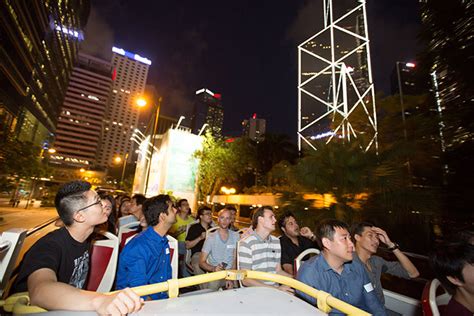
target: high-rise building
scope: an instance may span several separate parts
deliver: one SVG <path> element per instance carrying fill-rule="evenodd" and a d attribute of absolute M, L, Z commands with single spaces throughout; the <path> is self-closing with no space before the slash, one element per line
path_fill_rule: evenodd
<path fill-rule="evenodd" d="M 259 142 L 264 140 L 264 136 L 266 128 L 266 120 L 264 119 L 258 119 L 256 114 L 254 114 L 250 119 L 242 121 L 243 131 L 243 135 L 248 137 L 252 140 L 256 142 Z"/>
<path fill-rule="evenodd" d="M 69 83 L 65 99 L 59 116 L 54 145 L 56 152 L 51 158 L 51 162 L 59 163 L 65 165 L 80 167 L 90 167 L 95 165 L 102 133 L 102 126 L 112 86 L 112 65 L 110 61 L 106 61 L 80 52 Z"/>
<path fill-rule="evenodd" d="M 323 1 L 323 10 L 320 11 L 322 17 L 315 17 L 314 21 L 323 21 L 323 28 L 298 46 L 298 147 L 307 146 L 316 150 L 318 143 L 327 143 L 332 140 L 343 139 L 350 141 L 356 139 L 366 151 L 377 146 L 377 124 L 375 102 L 375 92 L 372 78 L 366 7 L 365 1 L 345 0 Z"/>
<path fill-rule="evenodd" d="M 82 30 L 86 23 L 89 14 L 90 4 L 88 0 L 73 0 L 65 2 L 49 1 L 6 0 L 0 3 L 0 32 L 1 36 L 0 47 L 0 133 L 4 136 L 12 133 L 19 139 L 41 145 L 51 137 L 55 131 L 60 107 L 63 101 L 72 69 L 77 55 L 79 43 L 83 37 Z"/>
<path fill-rule="evenodd" d="M 395 66 L 392 72 L 390 77 L 391 87 L 391 95 L 400 94 L 400 89 L 402 94 L 403 95 L 420 95 L 426 93 L 428 80 L 423 77 L 423 73 L 420 72 L 415 63 L 411 62 L 396 62 Z"/>
<path fill-rule="evenodd" d="M 207 125 L 207 129 L 210 130 L 212 135 L 216 137 L 221 137 L 222 133 L 224 114 L 224 109 L 222 103 L 222 98 L 221 94 L 214 93 L 207 89 L 204 88 L 197 91 L 191 120 L 191 128 L 194 133 L 198 133 L 206 123 Z"/>
<path fill-rule="evenodd" d="M 471 183 L 474 176 L 474 124 L 474 91 L 472 79 L 472 70 L 474 66 L 472 55 L 474 2 L 463 0 L 444 1 L 440 0 L 420 0 L 422 24 L 422 30 L 419 38 L 426 42 L 422 61 L 430 75 L 439 121 L 439 131 L 443 153 L 444 175 L 444 181 L 447 191 L 445 203 L 445 208 L 449 217 L 453 218 L 455 213 L 468 217 L 473 215 L 465 206 L 474 204 L 474 196 L 471 192 Z"/>
<path fill-rule="evenodd" d="M 114 81 L 113 82 L 112 91 L 103 127 L 103 135 L 98 162 L 99 165 L 105 167 L 112 165 L 115 157 L 119 156 L 123 157 L 128 153 L 129 163 L 132 159 L 133 143 L 131 140 L 134 130 L 138 127 L 140 110 L 135 103 L 138 97 L 143 95 L 151 61 L 137 54 L 126 51 L 124 49 L 113 47 L 113 55 L 112 60 Z"/>

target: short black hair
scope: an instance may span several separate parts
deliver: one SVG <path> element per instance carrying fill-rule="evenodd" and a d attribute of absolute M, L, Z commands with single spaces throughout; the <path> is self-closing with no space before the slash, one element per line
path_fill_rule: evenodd
<path fill-rule="evenodd" d="M 181 204 L 185 202 L 189 202 L 188 201 L 187 199 L 181 199 L 179 200 L 178 200 L 176 204 L 178 206 L 176 207 L 181 207 Z"/>
<path fill-rule="evenodd" d="M 323 238 L 327 238 L 332 241 L 334 236 L 335 230 L 335 228 L 342 228 L 348 230 L 350 230 L 349 229 L 348 225 L 344 222 L 336 219 L 326 219 L 322 221 L 316 226 L 315 233 L 316 239 L 320 249 L 324 249 L 324 244 L 323 246 L 322 240 Z"/>
<path fill-rule="evenodd" d="M 112 209 L 107 221 L 107 229 L 108 231 L 114 233 L 112 234 L 116 234 L 116 225 L 117 211 L 116 202 L 115 198 L 111 195 L 106 193 L 107 192 L 98 193 L 101 200 L 108 200 L 111 204 Z"/>
<path fill-rule="evenodd" d="M 55 206 L 57 210 L 59 215 L 65 226 L 69 226 L 74 223 L 73 216 L 76 211 L 82 207 L 87 203 L 87 199 L 84 193 L 91 189 L 91 184 L 88 182 L 80 180 L 76 180 L 65 184 L 60 187 L 55 197 Z"/>
<path fill-rule="evenodd" d="M 375 224 L 369 221 L 363 221 L 352 224 L 350 231 L 351 235 L 351 236 L 354 242 L 356 242 L 355 236 L 356 234 L 360 236 L 362 236 L 362 234 L 364 230 L 366 227 L 370 227 L 371 228 L 375 226 Z"/>
<path fill-rule="evenodd" d="M 200 218 L 203 214 L 206 211 L 210 211 L 212 212 L 211 208 L 208 206 L 203 206 L 199 208 L 197 214 L 197 219 L 201 219 Z"/>
<path fill-rule="evenodd" d="M 449 242 L 445 242 L 437 247 L 434 253 L 430 257 L 430 262 L 437 277 L 449 293 L 454 294 L 457 287 L 446 278 L 449 276 L 456 278 L 463 282 L 465 281 L 462 272 L 465 265 L 474 263 L 474 245 L 468 242 L 461 240 L 463 241 Z"/>
<path fill-rule="evenodd" d="M 273 212 L 273 208 L 270 206 L 263 206 L 261 207 L 260 207 L 253 213 L 252 218 L 252 228 L 255 229 L 257 228 L 258 220 L 259 217 L 263 217 L 264 216 L 264 212 L 265 210 L 269 210 Z"/>
<path fill-rule="evenodd" d="M 144 203 L 147 199 L 143 194 L 134 194 L 136 195 L 132 195 L 134 196 L 131 198 L 135 200 L 137 205 L 143 205 Z"/>
<path fill-rule="evenodd" d="M 172 202 L 169 195 L 160 194 L 162 195 L 155 196 L 148 199 L 143 203 L 143 212 L 148 226 L 156 226 L 159 222 L 159 217 L 162 212 L 168 215 L 169 202 Z"/>
<path fill-rule="evenodd" d="M 296 221 L 296 218 L 293 212 L 291 211 L 285 211 L 278 219 L 278 226 L 282 232 L 284 227 L 285 229 L 286 221 L 289 217 L 293 217 Z"/>

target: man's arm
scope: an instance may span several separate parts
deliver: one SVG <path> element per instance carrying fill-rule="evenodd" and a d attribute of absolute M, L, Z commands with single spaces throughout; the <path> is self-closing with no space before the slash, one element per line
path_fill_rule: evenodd
<path fill-rule="evenodd" d="M 196 246 L 200 241 L 205 240 L 206 236 L 206 232 L 201 232 L 203 233 L 196 238 L 192 240 L 186 240 L 185 243 L 186 249 L 190 249 Z"/>
<path fill-rule="evenodd" d="M 130 289 L 125 289 L 114 295 L 107 295 L 90 291 L 81 290 L 67 284 L 63 283 L 57 281 L 56 275 L 53 270 L 46 268 L 42 268 L 32 273 L 28 278 L 27 282 L 31 304 L 50 310 L 70 310 L 95 311 L 100 314 L 119 315 L 131 313 L 139 311 L 144 301 Z"/>
<path fill-rule="evenodd" d="M 282 268 L 280 264 L 277 264 L 276 269 L 276 273 L 280 275 L 285 276 L 292 278 L 293 278 L 293 273 L 289 273 L 283 269 Z"/>
<path fill-rule="evenodd" d="M 204 270 L 208 272 L 214 272 L 223 270 L 223 268 L 221 264 L 218 264 L 217 266 L 209 265 L 211 264 L 207 263 L 207 259 L 209 254 L 206 252 L 202 251 L 200 254 L 199 263 L 200 267 Z"/>
<path fill-rule="evenodd" d="M 292 264 L 286 263 L 285 262 L 282 266 L 282 268 L 286 273 L 291 274 L 292 274 L 293 269 L 294 269 Z"/>
<path fill-rule="evenodd" d="M 393 253 L 397 258 L 401 265 L 407 272 L 410 278 L 415 278 L 419 276 L 419 272 L 417 269 L 407 256 L 399 249 L 394 249 Z M 392 242 L 385 231 L 377 227 L 374 227 L 373 230 L 378 235 L 380 240 L 385 244 L 386 244 L 388 248 L 391 248 L 395 246 L 395 243 Z"/>

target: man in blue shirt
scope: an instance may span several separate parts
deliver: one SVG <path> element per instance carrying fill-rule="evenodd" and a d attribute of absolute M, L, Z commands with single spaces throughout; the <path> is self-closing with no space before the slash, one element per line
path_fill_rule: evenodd
<path fill-rule="evenodd" d="M 132 287 L 157 283 L 171 279 L 172 273 L 168 240 L 166 236 L 167 232 L 176 221 L 176 210 L 173 206 L 171 199 L 168 195 L 159 195 L 146 200 L 143 205 L 143 212 L 148 225 L 148 228 L 128 243 L 123 250 L 120 255 L 117 277 L 117 289 L 121 289 L 127 287 Z M 146 297 L 147 300 L 152 299 L 160 299 L 167 298 L 167 294 L 163 292 Z"/>
<path fill-rule="evenodd" d="M 314 257 L 303 263 L 298 273 L 297 279 L 315 288 L 326 292 L 337 298 L 374 315 L 386 315 L 385 309 L 377 297 L 375 293 L 370 280 L 363 266 L 358 262 L 352 262 L 354 247 L 349 233 L 347 224 L 338 220 L 330 219 L 321 222 L 316 229 L 315 234 L 319 245 L 322 250 L 321 255 Z M 299 292 L 297 294 L 310 303 L 315 304 L 317 300 L 303 293 Z M 333 308 L 329 315 L 342 315 L 343 313 Z"/>

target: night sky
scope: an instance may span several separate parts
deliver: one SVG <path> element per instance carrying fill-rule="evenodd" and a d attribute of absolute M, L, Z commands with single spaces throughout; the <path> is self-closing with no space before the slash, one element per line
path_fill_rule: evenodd
<path fill-rule="evenodd" d="M 323 23 L 317 19 L 322 9 L 322 0 L 220 0 L 188 0 L 176 1 L 136 0 L 92 0 L 93 14 L 100 17 L 108 26 L 101 24 L 96 33 L 110 34 L 116 46 L 153 60 L 147 82 L 155 85 L 164 100 L 162 110 L 164 114 L 189 116 L 195 91 L 204 87 L 222 95 L 225 110 L 224 123 L 224 135 L 239 135 L 241 131 L 241 121 L 256 112 L 259 117 L 267 119 L 267 132 L 288 134 L 292 139 L 296 139 L 297 113 L 297 45 L 321 29 Z M 372 64 L 376 90 L 390 94 L 389 78 L 396 61 L 414 61 L 421 45 L 417 44 L 417 35 L 421 25 L 418 0 L 367 0 L 369 37 L 371 41 Z"/>

